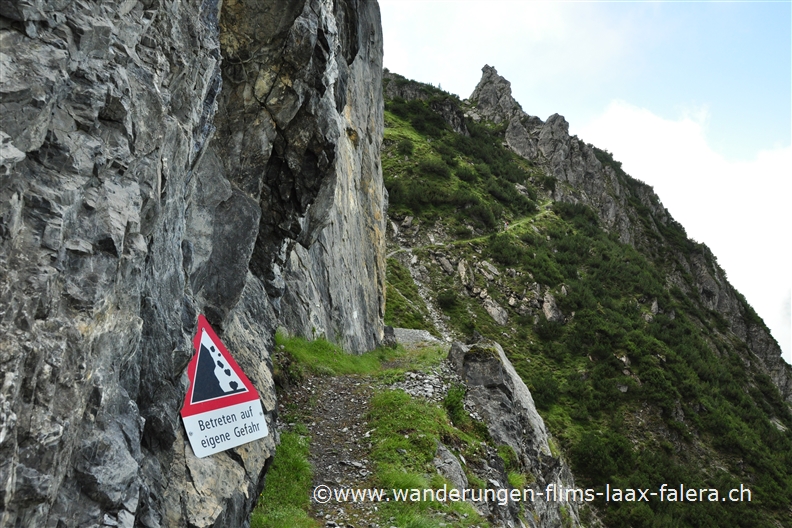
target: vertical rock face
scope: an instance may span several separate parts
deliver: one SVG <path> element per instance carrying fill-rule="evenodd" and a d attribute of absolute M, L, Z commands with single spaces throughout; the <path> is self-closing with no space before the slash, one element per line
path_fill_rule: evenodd
<path fill-rule="evenodd" d="M 558 182 L 552 195 L 555 200 L 588 205 L 597 212 L 603 226 L 618 235 L 621 242 L 630 244 L 650 253 L 657 250 L 656 239 L 664 239 L 670 227 L 684 232 L 663 206 L 650 186 L 635 181 L 631 183 L 619 177 L 614 168 L 601 162 L 597 157 L 593 148 L 569 133 L 569 125 L 561 115 L 554 114 L 544 122 L 537 117 L 526 114 L 512 97 L 510 83 L 491 66 L 484 66 L 481 80 L 469 98 L 479 116 L 498 123 L 507 123 L 505 138 L 509 147 L 522 157 L 543 164 Z M 780 348 L 767 329 L 728 282 L 708 247 L 701 245 L 688 255 L 674 249 L 663 257 L 674 263 L 675 270 L 666 279 L 689 295 L 697 295 L 708 309 L 721 313 L 729 323 L 729 329 L 744 342 L 774 382 L 787 402 L 792 403 L 792 368 L 782 360 Z M 636 212 L 640 206 L 651 219 L 645 224 L 640 221 Z M 682 278 L 683 274 L 694 278 L 690 286 Z"/>
<path fill-rule="evenodd" d="M 222 95 L 215 146 L 232 181 L 261 204 L 262 215 L 250 270 L 264 282 L 284 325 L 306 337 L 324 336 L 358 352 L 371 349 L 382 340 L 384 303 L 384 193 L 379 156 L 383 122 L 381 84 L 382 42 L 377 2 L 289 2 L 287 18 L 261 2 L 231 2 L 224 5 L 221 40 L 226 61 L 223 68 L 226 89 Z M 255 40 L 242 38 L 251 27 L 257 27 Z"/>
<path fill-rule="evenodd" d="M 18 0 L 0 3 L 0 431 L 0 526 L 245 526 L 276 444 L 273 416 L 275 401 L 269 356 L 273 330 L 278 323 L 294 326 L 310 316 L 313 328 L 358 349 L 374 346 L 381 336 L 383 266 L 382 245 L 384 194 L 377 157 L 382 125 L 379 80 L 382 52 L 376 2 L 228 1 L 199 0 L 98 3 Z M 266 438 L 201 460 L 193 456 L 178 414 L 188 385 L 185 374 L 198 312 L 205 314 L 261 394 L 272 434 Z"/>

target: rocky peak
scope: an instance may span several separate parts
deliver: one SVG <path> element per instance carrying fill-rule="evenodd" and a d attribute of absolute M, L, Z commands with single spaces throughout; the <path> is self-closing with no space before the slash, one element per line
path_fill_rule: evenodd
<path fill-rule="evenodd" d="M 511 86 L 510 82 L 500 75 L 494 67 L 486 65 L 482 68 L 482 77 L 478 84 L 469 98 L 470 101 L 477 105 L 477 109 L 485 118 L 497 123 L 508 122 L 514 117 L 524 114 L 520 105 L 512 96 Z"/>

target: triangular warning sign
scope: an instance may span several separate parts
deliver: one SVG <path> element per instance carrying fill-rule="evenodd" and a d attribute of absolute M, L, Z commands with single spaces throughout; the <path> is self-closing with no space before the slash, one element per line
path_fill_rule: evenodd
<path fill-rule="evenodd" d="M 204 316 L 199 314 L 198 327 L 193 342 L 195 353 L 188 366 L 187 371 L 190 384 L 181 413 L 185 417 L 260 399 L 256 389 L 240 368 L 213 330 Z"/>

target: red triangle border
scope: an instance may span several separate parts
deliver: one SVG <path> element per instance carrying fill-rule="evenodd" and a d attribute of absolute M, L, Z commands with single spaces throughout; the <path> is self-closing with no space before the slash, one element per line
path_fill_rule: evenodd
<path fill-rule="evenodd" d="M 187 367 L 187 373 L 190 383 L 180 415 L 185 417 L 203 413 L 259 399 L 259 393 L 233 358 L 225 346 L 211 327 L 204 315 L 200 314 L 198 318 L 198 326 L 193 340 L 194 354 Z M 201 331 L 205 331 L 214 342 L 232 370 L 236 373 L 248 391 L 193 404 L 191 402 L 191 394 L 192 394 L 200 348 Z"/>

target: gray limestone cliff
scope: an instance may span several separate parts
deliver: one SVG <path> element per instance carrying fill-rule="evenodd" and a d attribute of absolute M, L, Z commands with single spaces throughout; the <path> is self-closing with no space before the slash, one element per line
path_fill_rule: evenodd
<path fill-rule="evenodd" d="M 505 126 L 505 141 L 509 148 L 519 155 L 541 165 L 557 181 L 551 195 L 554 200 L 588 205 L 596 211 L 603 226 L 618 237 L 621 242 L 630 244 L 668 263 L 671 271 L 666 278 L 668 285 L 678 287 L 688 295 L 698 298 L 707 309 L 717 311 L 728 321 L 729 331 L 746 344 L 751 353 L 744 360 L 748 364 L 756 360 L 777 386 L 786 402 L 792 403 L 792 367 L 781 358 L 781 348 L 744 299 L 730 284 L 711 251 L 705 245 L 689 242 L 683 228 L 672 218 L 650 186 L 624 175 L 618 163 L 599 160 L 594 147 L 569 134 L 569 125 L 562 115 L 554 114 L 545 121 L 526 113 L 512 96 L 510 83 L 491 66 L 485 66 L 480 81 L 469 98 L 471 105 L 467 115 L 475 120 L 484 119 Z M 672 249 L 660 255 L 657 240 L 672 241 L 663 247 Z M 685 252 L 673 247 L 679 241 L 690 247 Z"/>
<path fill-rule="evenodd" d="M 456 341 L 451 347 L 448 358 L 455 371 L 462 379 L 467 387 L 466 406 L 473 410 L 484 422 L 492 439 L 496 444 L 509 446 L 517 456 L 520 470 L 533 476 L 535 480 L 528 485 L 539 497 L 549 489 L 561 490 L 575 488 L 573 475 L 565 460 L 550 450 L 550 438 L 544 423 L 535 406 L 532 395 L 499 344 L 490 340 L 482 339 L 471 345 L 465 345 Z M 580 526 L 577 503 L 564 501 L 537 500 L 523 504 L 528 514 L 523 516 L 530 527 L 553 527 Z M 509 512 L 507 508 L 493 508 L 491 514 L 503 526 L 519 526 L 521 522 L 518 512 Z"/>
<path fill-rule="evenodd" d="M 278 438 L 274 426 L 275 397 L 270 360 L 273 330 L 279 323 L 308 335 L 322 334 L 357 351 L 374 347 L 382 338 L 384 194 L 379 160 L 382 120 L 380 84 L 382 45 L 378 6 L 375 1 L 217 1 L 213 0 L 94 2 L 8 0 L 0 2 L 0 443 L 0 526 L 243 527 L 260 491 Z M 188 386 L 185 373 L 198 314 L 204 313 L 260 393 L 272 433 L 266 438 L 204 459 L 194 457 L 178 415 Z"/>

